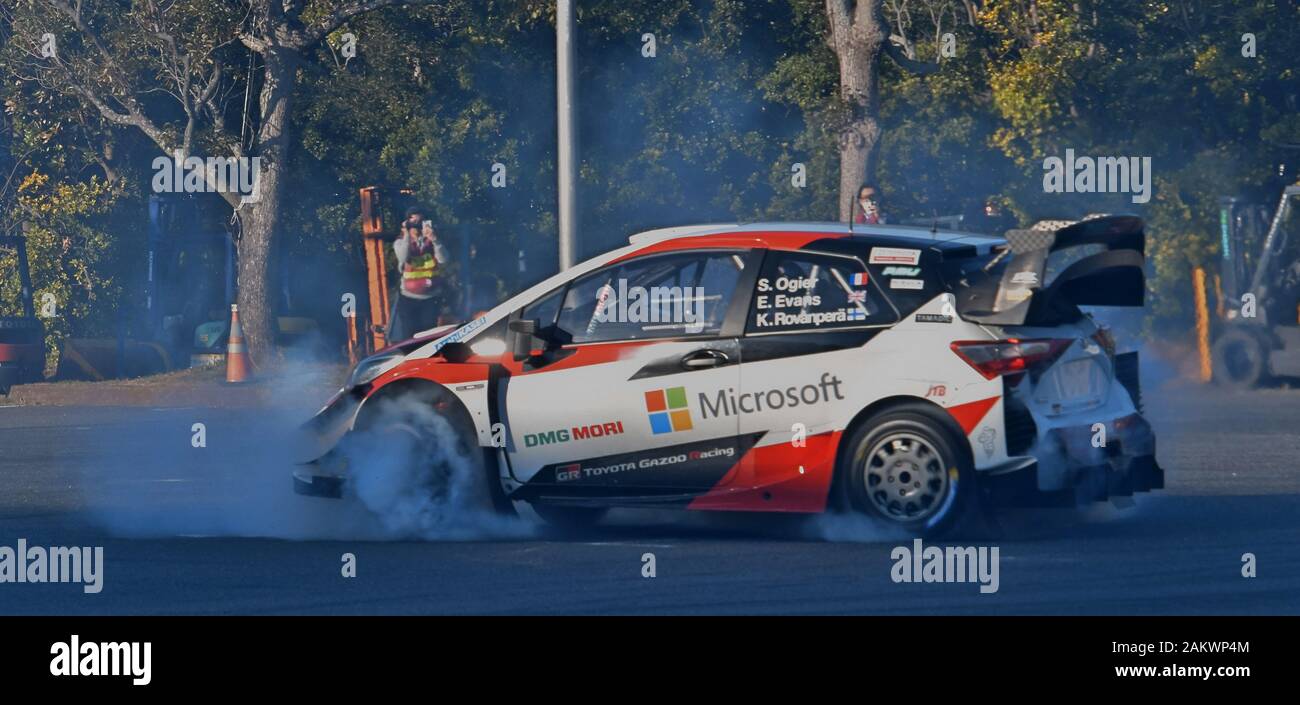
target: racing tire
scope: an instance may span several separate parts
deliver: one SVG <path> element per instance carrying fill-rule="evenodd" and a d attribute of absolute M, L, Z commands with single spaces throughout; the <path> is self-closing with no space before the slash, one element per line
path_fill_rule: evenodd
<path fill-rule="evenodd" d="M 969 450 L 942 410 L 919 404 L 909 404 L 882 412 L 857 425 L 842 448 L 836 472 L 837 505 L 864 514 L 887 526 L 896 527 L 913 536 L 934 537 L 952 530 L 978 503 L 975 473 Z"/>
<path fill-rule="evenodd" d="M 414 389 L 375 399 L 362 408 L 351 433 L 361 437 L 360 449 L 363 454 L 379 455 L 389 462 L 403 465 L 392 470 L 405 472 L 434 501 L 481 508 L 500 514 L 513 514 L 513 507 L 504 497 L 494 472 L 478 443 L 472 420 L 453 394 L 439 386 Z"/>
<path fill-rule="evenodd" d="M 1238 327 L 1229 330 L 1214 343 L 1212 357 L 1212 368 L 1213 378 L 1216 383 L 1229 387 L 1241 389 L 1256 388 L 1267 381 L 1267 350 L 1260 337 Z"/>
<path fill-rule="evenodd" d="M 608 513 L 608 509 L 603 507 L 579 507 L 552 505 L 539 502 L 529 503 L 533 510 L 548 524 L 559 529 L 570 530 L 588 529 L 597 525 Z"/>

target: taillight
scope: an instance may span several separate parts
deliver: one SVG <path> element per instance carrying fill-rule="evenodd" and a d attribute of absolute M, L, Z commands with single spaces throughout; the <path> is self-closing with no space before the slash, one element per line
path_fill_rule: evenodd
<path fill-rule="evenodd" d="M 989 380 L 1002 376 L 1026 372 L 1036 367 L 1050 365 L 1073 343 L 1073 339 L 1008 339 L 997 341 L 956 341 L 951 344 L 951 348 L 955 353 Z"/>

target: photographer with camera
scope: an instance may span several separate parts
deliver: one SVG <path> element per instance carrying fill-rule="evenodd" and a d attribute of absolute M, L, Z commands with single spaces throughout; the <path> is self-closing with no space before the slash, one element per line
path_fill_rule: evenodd
<path fill-rule="evenodd" d="M 396 341 L 411 337 L 420 332 L 437 326 L 445 303 L 440 278 L 435 270 L 448 261 L 446 250 L 436 236 L 432 222 L 425 219 L 421 210 L 413 207 L 407 211 L 401 234 L 393 244 L 401 278 L 389 340 Z"/>
<path fill-rule="evenodd" d="M 858 196 L 854 205 L 854 223 L 861 224 L 883 224 L 887 222 L 883 211 L 877 198 L 878 190 L 873 183 L 868 182 L 863 184 L 859 189 Z"/>

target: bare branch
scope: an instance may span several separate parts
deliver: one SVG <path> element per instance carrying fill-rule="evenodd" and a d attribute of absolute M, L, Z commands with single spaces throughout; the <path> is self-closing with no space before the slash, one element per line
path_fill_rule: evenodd
<path fill-rule="evenodd" d="M 929 75 L 939 71 L 939 66 L 933 63 L 916 60 L 908 57 L 904 51 L 892 43 L 886 42 L 883 47 L 883 51 L 898 65 L 905 70 L 916 75 Z"/>
<path fill-rule="evenodd" d="M 114 57 L 97 33 L 85 23 L 81 16 L 81 5 L 79 1 L 75 8 L 71 6 L 64 0 L 47 0 L 50 4 L 69 18 L 75 28 L 95 47 L 96 51 L 103 60 L 105 66 L 104 75 L 109 77 L 110 81 L 117 81 L 127 74 L 122 70 Z M 125 106 L 133 114 L 142 116 L 143 112 L 131 96 L 129 90 L 123 89 L 122 94 L 114 97 Z"/>
<path fill-rule="evenodd" d="M 263 53 L 267 51 L 269 47 L 269 42 L 263 38 L 254 35 L 249 33 L 240 33 L 239 38 L 240 42 L 246 47 L 251 50 L 259 53 Z"/>
<path fill-rule="evenodd" d="M 220 59 L 214 59 L 213 64 L 213 69 L 207 85 L 198 96 L 197 103 L 200 105 L 206 105 L 210 103 L 218 88 L 223 74 L 223 67 Z"/>
<path fill-rule="evenodd" d="M 336 7 L 333 11 L 313 22 L 301 36 L 294 48 L 301 50 L 313 46 L 330 33 L 337 29 L 353 17 L 384 7 L 402 4 L 426 4 L 435 0 L 412 0 L 408 2 L 403 0 L 349 0 Z"/>

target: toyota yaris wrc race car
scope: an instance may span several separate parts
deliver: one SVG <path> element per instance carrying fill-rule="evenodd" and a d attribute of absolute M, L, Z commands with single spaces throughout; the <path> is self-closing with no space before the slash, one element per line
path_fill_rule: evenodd
<path fill-rule="evenodd" d="M 1080 307 L 1143 305 L 1144 224 L 1133 216 L 1091 219 L 1056 230 L 1011 230 L 1003 238 L 907 227 L 828 224 L 760 224 L 677 227 L 634 235 L 628 245 L 555 275 L 461 326 L 434 331 L 363 360 L 311 425 L 329 438 L 375 432 L 411 436 L 414 464 L 441 462 L 433 449 L 451 444 L 485 478 L 498 509 L 526 501 L 548 522 L 593 523 L 610 507 L 681 507 L 693 510 L 862 513 L 916 534 L 941 533 L 974 507 L 1008 504 L 1073 505 L 1164 487 L 1151 428 L 1142 415 L 1137 352 L 1118 353 L 1110 333 Z M 296 491 L 339 497 L 347 492 L 350 459 L 326 456 L 295 471 Z M 419 424 L 381 419 L 383 408 L 401 399 L 407 409 L 432 409 L 447 423 L 440 433 L 422 431 Z"/>

